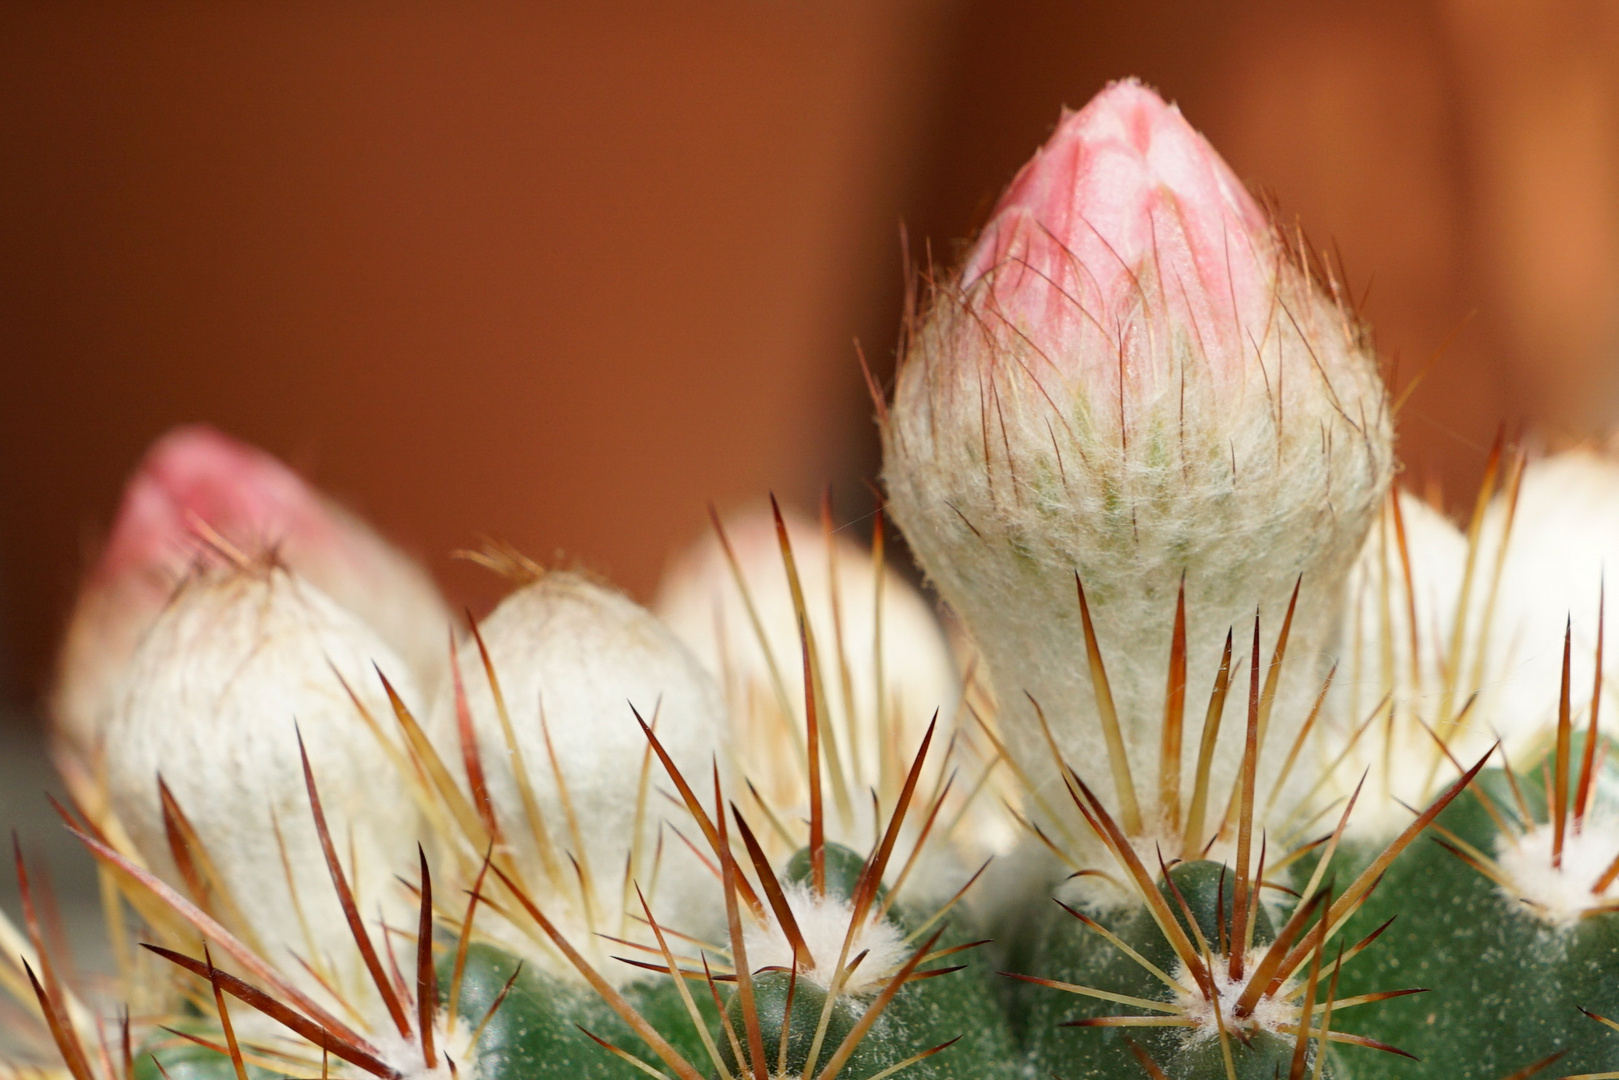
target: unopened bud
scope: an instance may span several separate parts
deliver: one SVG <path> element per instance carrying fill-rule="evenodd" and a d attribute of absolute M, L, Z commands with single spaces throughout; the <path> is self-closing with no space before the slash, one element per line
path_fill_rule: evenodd
<path fill-rule="evenodd" d="M 109 805 L 149 865 L 284 970 L 289 950 L 347 990 L 364 977 L 316 827 L 299 749 L 302 739 L 334 846 L 365 920 L 398 908 L 393 875 L 412 861 L 418 820 L 404 777 L 381 739 L 398 729 L 376 670 L 386 674 L 411 709 L 420 706 L 413 680 L 390 649 L 352 614 L 280 566 L 261 560 L 250 564 L 202 570 L 184 582 L 147 632 L 131 663 L 124 693 L 106 728 L 104 764 Z M 174 797 L 166 815 L 160 784 Z"/>
<path fill-rule="evenodd" d="M 1574 710 L 1589 713 L 1597 653 L 1599 621 L 1615 628 L 1603 635 L 1602 719 L 1616 716 L 1608 683 L 1619 671 L 1619 460 L 1609 451 L 1576 449 L 1532 461 L 1524 469 L 1515 506 L 1508 489 L 1495 497 L 1482 526 L 1472 624 L 1483 627 L 1487 617 L 1489 631 L 1480 686 L 1484 718 L 1505 740 L 1508 751 L 1517 751 L 1550 734 L 1557 722 L 1565 628 L 1570 634 L 1570 679 Z M 1502 542 L 1506 549 L 1496 570 Z"/>
<path fill-rule="evenodd" d="M 536 902 L 582 949 L 597 944 L 596 932 L 624 937 L 641 912 L 631 882 L 643 889 L 659 921 L 683 928 L 713 929 L 720 902 L 718 881 L 664 822 L 673 823 L 699 845 L 688 814 L 671 806 L 663 793 L 674 789 L 635 716 L 651 726 L 661 744 L 712 814 L 712 767 L 726 744 L 726 714 L 718 689 L 699 663 L 657 619 L 625 596 L 573 573 L 533 570 L 530 580 L 504 599 L 477 628 L 495 678 L 492 683 L 475 641 L 459 647 L 460 676 L 482 781 L 502 836 Z M 466 751 L 453 692 L 441 691 L 434 714 L 434 738 L 446 759 L 465 763 Z M 622 965 L 609 965 L 609 973 L 626 979 L 636 973 Z M 554 972 L 572 978 L 565 963 Z"/>
<path fill-rule="evenodd" d="M 803 635 L 774 516 L 768 510 L 734 515 L 679 557 L 665 577 L 654 608 L 725 689 L 734 732 L 731 744 L 738 768 L 776 813 L 788 820 L 808 820 L 810 800 L 806 754 L 804 643 L 813 642 L 821 695 L 818 705 L 823 753 L 827 840 L 852 846 L 866 844 L 882 823 L 873 820 L 872 791 L 881 807 L 893 807 L 929 725 L 937 717 L 934 751 L 924 773 L 931 787 L 938 773 L 959 767 L 976 776 L 988 766 L 973 751 L 989 749 L 973 736 L 959 741 L 948 765 L 941 750 L 964 721 L 957 713 L 962 693 L 949 643 L 928 602 L 902 577 L 854 539 L 792 513 L 782 514 L 809 631 Z M 966 801 L 959 794 L 943 816 L 958 823 L 951 836 L 934 835 L 931 855 L 912 882 L 953 893 L 962 867 L 1010 846 L 1008 825 L 993 797 Z M 925 815 L 918 813 L 900 838 L 902 866 Z"/>
<path fill-rule="evenodd" d="M 64 638 L 51 710 L 57 732 L 81 753 L 92 754 L 118 696 L 118 686 L 137 644 L 183 577 L 195 566 L 220 566 L 229 560 L 216 544 L 222 541 L 250 560 L 274 553 L 276 559 L 370 625 L 405 660 L 422 683 L 431 685 L 444 664 L 443 636 L 450 616 L 427 572 L 357 517 L 317 491 L 275 458 L 205 426 L 175 428 L 153 445 L 130 480 L 105 549 L 84 583 Z"/>
<path fill-rule="evenodd" d="M 1448 726 L 1439 719 L 1442 709 L 1458 710 L 1471 696 L 1460 684 L 1479 660 L 1466 627 L 1458 640 L 1454 626 L 1468 561 L 1468 539 L 1442 512 L 1403 490 L 1391 492 L 1349 576 L 1338 674 L 1319 728 L 1319 761 L 1334 772 L 1321 787 L 1321 802 L 1346 797 L 1365 784 L 1347 828 L 1355 835 L 1391 836 L 1410 823 L 1409 805 L 1424 806 L 1455 774 L 1435 767 L 1442 752 L 1433 735 Z M 1469 716 L 1460 731 L 1446 731 L 1457 757 L 1473 761 L 1490 745 L 1490 730 L 1480 714 Z M 1452 655 L 1459 647 L 1461 663 Z"/>
<path fill-rule="evenodd" d="M 898 574 L 884 566 L 880 578 L 871 553 L 841 534 L 829 534 L 795 514 L 784 515 L 826 698 L 823 709 L 853 791 L 876 789 L 890 800 L 934 714 L 951 725 L 961 692 L 948 644 L 928 604 Z M 654 609 L 724 686 L 737 727 L 736 750 L 745 774 L 780 807 L 807 805 L 805 770 L 784 741 L 803 738 L 805 718 L 803 656 L 799 622 L 773 517 L 768 512 L 735 516 L 723 525 L 735 562 L 734 569 L 717 535 L 705 536 L 679 559 L 664 579 Z M 829 838 L 846 844 L 871 835 L 869 821 L 846 837 L 829 833 Z"/>
<path fill-rule="evenodd" d="M 885 427 L 885 477 L 894 513 L 940 594 L 961 616 L 990 665 L 1010 750 L 1064 799 L 1028 695 L 1045 708 L 1062 754 L 1105 791 L 1112 785 L 1081 633 L 1074 576 L 1084 583 L 1120 716 L 1131 769 L 1144 788 L 1155 781 L 1177 586 L 1185 575 L 1189 709 L 1211 688 L 1226 632 L 1236 626 L 1239 654 L 1258 609 L 1267 660 L 1296 582 L 1303 581 L 1269 738 L 1285 747 L 1321 685 L 1324 651 L 1337 625 L 1343 580 L 1389 481 L 1393 461 L 1389 409 L 1365 333 L 1350 312 L 1329 296 L 1206 141 L 1149 89 L 1129 81 L 1110 86 L 1080 112 L 1065 115 L 1050 140 L 1012 182 L 957 278 L 937 291 L 910 339 Z M 1243 748 L 1239 733 L 1222 739 L 1214 770 L 1215 790 L 1226 791 Z M 1275 750 L 1261 759 L 1262 774 L 1284 755 Z M 1164 767 L 1191 770 L 1191 753 Z"/>

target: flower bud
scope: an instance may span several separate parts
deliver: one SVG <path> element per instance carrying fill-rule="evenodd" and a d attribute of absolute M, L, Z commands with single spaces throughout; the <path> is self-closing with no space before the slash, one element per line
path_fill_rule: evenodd
<path fill-rule="evenodd" d="M 927 602 L 893 570 L 883 567 L 880 580 L 870 552 L 842 534 L 832 534 L 790 512 L 784 518 L 827 696 L 824 718 L 835 736 L 850 785 L 859 793 L 874 788 L 890 801 L 934 714 L 952 725 L 961 693 L 948 643 Z M 680 557 L 664 578 L 654 609 L 725 688 L 736 730 L 735 744 L 743 771 L 778 808 L 806 806 L 805 771 L 783 740 L 802 737 L 805 721 L 802 649 L 798 619 L 772 514 L 766 512 L 734 516 L 723 527 L 736 563 L 734 572 L 717 535 L 706 536 Z M 846 844 L 870 839 L 870 821 L 844 835 L 829 832 L 829 839 Z M 756 631 L 749 608 L 760 618 Z"/>
<path fill-rule="evenodd" d="M 1619 459 L 1605 451 L 1578 448 L 1530 462 L 1524 469 L 1515 506 L 1508 490 L 1495 497 L 1483 523 L 1475 589 L 1480 609 L 1493 597 L 1480 690 L 1483 717 L 1506 741 L 1508 751 L 1520 750 L 1551 732 L 1557 723 L 1565 627 L 1571 635 L 1570 676 L 1574 708 L 1588 714 L 1598 639 L 1599 611 L 1603 609 L 1604 639 L 1604 698 L 1600 715 L 1613 719 L 1616 705 L 1606 683 L 1619 673 Z M 1494 597 L 1489 594 L 1502 542 L 1506 544 Z M 1609 573 L 1615 582 L 1615 599 L 1603 602 Z M 1485 613 L 1481 610 L 1469 622 L 1482 628 Z"/>
<path fill-rule="evenodd" d="M 368 623 L 408 664 L 423 684 L 432 684 L 444 664 L 444 634 L 450 617 L 431 579 L 420 566 L 384 540 L 363 521 L 318 492 L 273 457 L 202 425 L 173 429 L 152 446 L 127 485 L 113 530 L 75 605 L 62 648 L 51 708 L 57 731 L 82 753 L 92 754 L 118 695 L 117 686 L 139 641 L 188 570 L 197 565 L 219 566 L 228 560 L 212 543 L 219 538 L 250 560 L 274 551 L 276 559 Z"/>
<path fill-rule="evenodd" d="M 575 574 L 534 570 L 530 580 L 504 599 L 478 628 L 501 694 L 498 704 L 475 642 L 459 648 L 460 676 L 489 804 L 533 898 L 580 948 L 598 946 L 597 932 L 625 936 L 640 908 L 625 876 L 642 887 L 659 920 L 682 929 L 713 929 L 721 894 L 718 881 L 667 827 L 666 819 L 702 845 L 686 813 L 672 806 L 661 792 L 674 790 L 635 717 L 638 711 L 712 814 L 711 766 L 726 745 L 726 714 L 717 686 L 684 646 L 648 612 L 623 595 Z M 453 692 L 439 693 L 432 735 L 445 760 L 465 761 Z M 635 971 L 617 964 L 603 968 L 611 975 L 630 978 Z M 524 784 L 535 799 L 537 821 L 525 806 Z M 506 708 L 511 736 L 501 718 L 500 703 Z M 565 964 L 553 973 L 573 978 Z"/>
<path fill-rule="evenodd" d="M 1462 638 L 1462 663 L 1453 658 L 1455 620 L 1468 558 L 1468 540 L 1444 514 L 1404 490 L 1392 491 L 1349 576 L 1338 672 L 1320 726 L 1319 761 L 1334 773 L 1322 787 L 1322 800 L 1346 798 L 1365 780 L 1365 788 L 1347 828 L 1356 835 L 1391 836 L 1410 823 L 1409 805 L 1424 806 L 1454 777 L 1453 769 L 1435 767 L 1442 752 L 1431 733 L 1440 729 L 1439 712 L 1446 707 L 1446 679 L 1475 664 L 1468 637 Z M 1475 715 L 1458 734 L 1453 753 L 1471 763 L 1490 745 L 1489 729 Z M 1468 695 L 1453 688 L 1450 697 L 1458 708 Z"/>
<path fill-rule="evenodd" d="M 193 889 L 173 851 L 159 786 L 166 785 L 201 846 L 189 856 L 197 875 L 210 864 L 224 893 L 208 905 L 237 934 L 305 986 L 289 950 L 320 970 L 335 963 L 336 984 L 346 992 L 365 978 L 316 831 L 299 748 L 301 734 L 331 836 L 365 919 L 397 909 L 393 874 L 411 864 L 419 834 L 415 806 L 381 739 L 397 729 L 375 667 L 387 675 L 410 708 L 420 704 L 414 681 L 391 650 L 359 620 L 311 585 L 267 559 L 248 564 L 201 569 L 184 581 L 142 639 L 131 662 L 121 698 L 105 728 L 105 781 L 110 807 L 151 868 L 188 895 Z"/>
<path fill-rule="evenodd" d="M 884 814 L 893 807 L 930 723 L 938 717 L 933 753 L 925 764 L 924 790 L 935 788 L 939 775 L 957 769 L 976 779 L 988 766 L 989 746 L 957 712 L 963 695 L 949 643 L 928 602 L 903 578 L 844 532 L 833 532 L 788 511 L 783 515 L 821 680 L 827 840 L 853 847 L 864 846 L 881 826 L 867 792 L 876 792 Z M 654 609 L 720 682 L 729 703 L 735 764 L 777 816 L 788 821 L 808 821 L 810 801 L 805 752 L 806 712 L 799 618 L 773 515 L 768 510 L 734 515 L 716 532 L 701 539 L 676 560 L 663 580 Z M 954 790 L 941 818 L 957 823 L 948 837 L 934 833 L 911 881 L 914 892 L 952 894 L 985 857 L 1009 850 L 1016 835 L 993 793 Z M 895 868 L 905 865 L 926 814 L 918 811 L 901 831 Z M 956 740 L 950 761 L 940 751 L 963 726 L 966 737 Z"/>
<path fill-rule="evenodd" d="M 1268 738 L 1285 748 L 1320 688 L 1345 576 L 1391 477 L 1392 439 L 1388 406 L 1365 333 L 1349 311 L 1327 294 L 1206 141 L 1150 90 L 1128 81 L 1111 85 L 1080 112 L 1064 115 L 1052 137 L 1008 188 L 958 275 L 939 288 L 911 334 L 884 429 L 885 477 L 894 514 L 941 596 L 958 612 L 990 665 L 1010 749 L 1057 798 L 1064 798 L 1027 694 L 1044 707 L 1063 755 L 1104 790 L 1115 789 L 1086 662 L 1074 578 L 1083 580 L 1122 725 L 1129 768 L 1144 786 L 1155 781 L 1177 586 L 1185 575 L 1190 707 L 1209 691 L 1228 628 L 1243 642 L 1259 610 L 1267 660 L 1296 582 L 1303 582 Z M 1222 739 L 1214 768 L 1215 790 L 1227 790 L 1243 746 L 1239 730 Z M 1281 764 L 1282 749 L 1261 758 L 1261 777 Z"/>

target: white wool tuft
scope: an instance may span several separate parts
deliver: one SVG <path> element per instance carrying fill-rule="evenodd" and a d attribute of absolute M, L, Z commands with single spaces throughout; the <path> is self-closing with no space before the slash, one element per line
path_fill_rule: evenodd
<path fill-rule="evenodd" d="M 1612 891 L 1599 895 L 1591 890 L 1619 853 L 1619 820 L 1586 818 L 1581 832 L 1567 829 L 1560 867 L 1553 867 L 1554 828 L 1549 824 L 1538 826 L 1515 840 L 1504 836 L 1498 841 L 1496 859 L 1511 887 L 1500 887 L 1510 900 L 1527 900 L 1542 920 L 1559 929 L 1568 929 L 1579 923 L 1587 910 L 1614 902 Z"/>
<path fill-rule="evenodd" d="M 418 1033 L 405 1038 L 400 1036 L 391 1021 L 384 1021 L 376 1027 L 370 1039 L 376 1048 L 378 1058 L 400 1072 L 402 1080 L 455 1080 L 466 1074 L 466 1063 L 478 1061 L 472 1041 L 473 1026 L 463 1021 L 455 1025 L 453 1034 L 446 1032 L 446 1016 L 441 1012 L 434 1022 L 436 1064 L 428 1068 Z M 450 1061 L 457 1063 L 453 1070 Z"/>
<path fill-rule="evenodd" d="M 1233 1009 L 1247 987 L 1247 979 L 1232 980 L 1223 961 L 1215 963 L 1210 973 L 1215 987 L 1221 1022 L 1227 1032 L 1263 1030 L 1291 1039 L 1298 1026 L 1300 1010 L 1282 993 L 1261 997 L 1250 1016 L 1238 1018 Z M 1184 1008 L 1193 1025 L 1187 1032 L 1188 1041 L 1201 1042 L 1218 1036 L 1220 1027 L 1215 1018 L 1215 1003 L 1208 1000 L 1201 990 L 1186 989 L 1198 985 L 1183 964 L 1178 964 L 1172 976 L 1183 985 L 1175 993 L 1177 1003 Z M 1245 958 L 1244 970 L 1251 978 L 1264 954 L 1264 950 L 1253 950 Z"/>
<path fill-rule="evenodd" d="M 817 897 L 807 886 L 791 885 L 784 890 L 788 904 L 814 962 L 810 969 L 799 974 L 823 989 L 830 988 L 854 913 L 849 901 L 835 896 Z M 845 984 L 844 993 L 859 996 L 880 991 L 883 981 L 894 974 L 909 958 L 914 949 L 904 941 L 904 932 L 897 924 L 878 915 L 876 905 L 849 945 L 845 966 L 863 951 L 867 954 Z M 749 965 L 754 970 L 766 967 L 792 968 L 794 964 L 793 947 L 773 916 L 763 924 L 748 928 L 745 939 Z"/>

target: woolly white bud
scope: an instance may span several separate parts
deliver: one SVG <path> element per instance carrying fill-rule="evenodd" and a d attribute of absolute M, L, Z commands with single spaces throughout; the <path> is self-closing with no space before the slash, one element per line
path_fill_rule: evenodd
<path fill-rule="evenodd" d="M 1529 746 L 1556 726 L 1565 628 L 1571 630 L 1571 696 L 1576 711 L 1588 712 L 1594 672 L 1599 607 L 1606 582 L 1610 593 L 1619 588 L 1619 461 L 1607 453 L 1581 448 L 1529 463 L 1524 469 L 1515 510 L 1507 491 L 1494 499 L 1483 523 L 1475 586 L 1477 611 L 1469 621 L 1481 626 L 1504 536 L 1506 548 L 1493 610 L 1489 612 L 1489 636 L 1481 686 L 1482 719 L 1499 732 L 1512 752 Z M 1619 594 L 1605 604 L 1604 682 L 1619 673 Z M 1603 702 L 1603 714 L 1613 720 L 1615 704 L 1609 692 Z"/>
<path fill-rule="evenodd" d="M 1321 725 L 1317 756 L 1324 765 L 1335 763 L 1333 775 L 1323 787 L 1322 799 L 1346 798 L 1366 777 L 1366 787 L 1348 826 L 1352 834 L 1391 835 L 1410 823 L 1409 805 L 1426 805 L 1440 783 L 1449 783 L 1454 771 L 1435 768 L 1439 751 L 1432 734 L 1446 699 L 1445 683 L 1458 666 L 1449 659 L 1468 551 L 1467 539 L 1444 514 L 1405 491 L 1392 492 L 1349 577 L 1338 673 Z M 1456 752 L 1470 762 L 1489 745 L 1488 730 L 1475 714 L 1457 735 Z M 1397 722 L 1387 721 L 1391 709 Z"/>
<path fill-rule="evenodd" d="M 1256 607 L 1262 615 L 1267 660 L 1295 582 L 1304 582 L 1267 744 L 1287 746 L 1326 674 L 1322 654 L 1336 630 L 1342 583 L 1391 476 L 1392 440 L 1387 403 L 1364 333 L 1350 314 L 1321 291 L 1218 156 L 1175 110 L 1139 84 L 1120 82 L 1062 121 L 1050 141 L 1014 180 L 957 279 L 939 291 L 909 342 L 885 430 L 885 477 L 894 513 L 942 597 L 960 614 L 991 667 L 1009 746 L 1055 799 L 1065 799 L 1026 693 L 1043 705 L 1064 756 L 1119 806 L 1085 658 L 1073 578 L 1085 583 L 1136 783 L 1154 783 L 1177 585 L 1186 576 L 1189 702 L 1208 694 L 1226 631 L 1237 626 L 1239 662 Z M 1214 771 L 1215 791 L 1228 791 L 1243 745 L 1235 730 L 1222 740 Z M 1262 786 L 1284 755 L 1275 748 L 1261 759 Z"/>
<path fill-rule="evenodd" d="M 223 556 L 211 547 L 207 530 L 252 559 L 269 553 L 364 620 L 406 661 L 423 685 L 433 684 L 444 665 L 444 633 L 450 617 L 431 579 L 416 563 L 387 542 L 359 518 L 316 491 L 274 457 L 204 426 L 188 426 L 172 430 L 151 447 L 129 482 L 107 544 L 80 593 L 63 644 L 51 709 L 56 731 L 80 752 L 91 756 L 118 696 L 118 686 L 137 644 L 186 572 L 195 564 L 221 565 Z"/>
<path fill-rule="evenodd" d="M 305 783 L 298 738 L 300 730 L 331 834 L 362 915 L 375 936 L 377 913 L 399 910 L 393 874 L 412 865 L 418 818 L 413 803 L 380 738 L 395 729 L 392 711 L 373 664 L 387 675 L 410 707 L 420 704 L 409 672 L 378 637 L 319 590 L 270 562 L 200 572 L 184 583 L 147 633 L 131 663 L 124 696 L 106 730 L 106 785 L 111 807 L 151 867 L 185 892 L 187 885 L 171 852 L 158 781 L 166 783 L 204 850 L 192 856 L 198 871 L 210 862 L 227 896 L 213 908 L 232 927 L 298 983 L 311 984 L 288 958 L 292 952 L 333 978 L 340 993 L 366 996 L 363 970 L 321 848 Z M 375 723 L 367 720 L 350 696 L 350 689 Z"/>
<path fill-rule="evenodd" d="M 648 724 L 712 814 L 712 763 L 727 739 L 725 709 L 715 683 L 679 641 L 651 614 L 621 594 L 568 572 L 541 573 L 507 597 L 478 627 L 510 718 L 510 742 L 476 646 L 469 642 L 460 648 L 461 677 L 485 782 L 496 818 L 535 899 L 580 948 L 596 947 L 595 931 L 621 936 L 631 931 L 625 911 L 641 914 L 633 889 L 625 894 L 626 864 L 662 922 L 684 928 L 711 928 L 720 909 L 719 883 L 664 823 L 667 819 L 698 845 L 703 842 L 687 814 L 672 807 L 664 794 L 674 788 L 649 746 L 632 707 Z M 434 738 L 446 760 L 464 761 L 453 694 L 445 691 L 434 710 Z M 530 822 L 519 776 L 529 785 L 541 820 Z M 564 977 L 574 978 L 570 968 L 548 955 L 537 958 Z M 632 969 L 612 964 L 603 973 L 629 978 Z"/>
<path fill-rule="evenodd" d="M 795 514 L 784 515 L 827 696 L 824 719 L 834 734 L 843 771 L 855 792 L 874 788 L 889 799 L 936 712 L 947 729 L 952 723 L 961 692 L 947 641 L 926 601 L 895 572 L 884 567 L 880 583 L 871 553 L 840 533 L 832 536 Z M 743 772 L 777 808 L 807 806 L 805 768 L 784 741 L 803 739 L 805 713 L 799 624 L 772 515 L 768 511 L 734 517 L 723 525 L 747 592 L 746 599 L 717 536 L 706 536 L 680 557 L 664 579 L 654 609 L 724 686 L 736 726 L 735 753 Z M 828 840 L 865 845 L 872 833 L 869 823 L 829 822 Z M 760 621 L 756 631 L 747 602 Z"/>
<path fill-rule="evenodd" d="M 881 814 L 891 813 L 929 724 L 938 717 L 935 741 L 923 773 L 923 792 L 937 789 L 941 773 L 962 772 L 940 817 L 955 824 L 947 836 L 936 829 L 908 880 L 911 897 L 947 898 L 985 858 L 1009 852 L 1019 835 L 993 791 L 973 790 L 974 781 L 990 766 L 990 744 L 957 712 L 962 694 L 949 643 L 927 600 L 886 564 L 879 575 L 873 554 L 844 533 L 831 533 L 793 513 L 783 514 L 825 695 L 822 705 L 826 839 L 858 849 L 868 847 L 880 826 L 868 793 L 877 792 Z M 674 563 L 661 586 L 655 609 L 716 676 L 726 692 L 735 735 L 729 744 L 738 769 L 782 820 L 809 820 L 802 644 L 798 618 L 773 514 L 762 510 L 734 516 L 722 525 L 735 567 L 716 533 L 700 540 Z M 928 813 L 920 806 L 906 816 L 889 878 L 907 864 Z M 943 751 L 959 730 L 951 759 Z"/>

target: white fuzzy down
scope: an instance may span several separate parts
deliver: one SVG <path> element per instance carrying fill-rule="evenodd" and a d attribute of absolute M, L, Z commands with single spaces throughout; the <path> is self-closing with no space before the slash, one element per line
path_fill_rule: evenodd
<path fill-rule="evenodd" d="M 517 743 L 549 837 L 566 876 L 560 888 L 548 883 L 522 803 L 514 766 L 476 646 L 469 639 L 460 646 L 461 671 L 494 809 L 538 905 L 589 956 L 601 946 L 590 928 L 616 935 L 638 933 L 625 919 L 623 875 L 635 845 L 637 796 L 649 747 L 631 706 L 650 724 L 711 816 L 713 812 L 712 764 L 727 740 L 725 708 L 714 682 L 684 646 L 651 614 L 621 594 L 569 573 L 555 572 L 516 589 L 479 625 L 510 713 Z M 696 845 L 705 843 L 697 825 L 663 793 L 679 797 L 655 756 L 651 761 L 635 874 L 661 924 L 698 934 L 724 924 L 718 881 L 663 822 L 674 824 Z M 435 707 L 432 736 L 442 755 L 459 770 L 462 757 L 452 696 L 446 687 Z M 594 910 L 587 919 L 566 853 L 572 853 L 592 877 Z M 558 976 L 576 978 L 578 973 L 548 951 L 534 958 Z M 556 774 L 561 773 L 578 827 L 576 841 Z M 601 970 L 610 977 L 630 977 L 634 970 L 608 962 Z M 661 864 L 654 864 L 660 833 L 664 841 Z M 641 915 L 632 889 L 629 912 Z M 541 721 L 542 708 L 550 737 L 549 748 Z"/>
<path fill-rule="evenodd" d="M 1619 889 L 1611 887 L 1602 894 L 1593 893 L 1593 887 L 1619 853 L 1619 820 L 1587 818 L 1580 833 L 1567 829 L 1560 867 L 1553 867 L 1554 827 L 1542 824 L 1518 838 L 1501 837 L 1497 843 L 1496 860 L 1511 886 L 1501 885 L 1501 890 L 1509 899 L 1528 901 L 1542 921 L 1564 930 L 1577 924 L 1587 910 L 1619 901 Z"/>
<path fill-rule="evenodd" d="M 1189 1040 L 1199 1042 L 1218 1037 L 1221 1023 L 1227 1032 L 1263 1030 L 1291 1039 L 1297 1030 L 1300 1009 L 1285 999 L 1285 992 L 1261 998 L 1248 1017 L 1237 1017 L 1234 1007 L 1247 987 L 1246 979 L 1232 981 L 1223 958 L 1217 957 L 1211 974 L 1217 994 L 1217 1004 L 1208 1000 L 1201 990 L 1190 990 L 1198 985 L 1183 964 L 1178 965 L 1173 975 L 1183 987 L 1175 993 L 1176 1000 L 1186 1011 L 1186 1017 L 1194 1022 L 1187 1035 Z M 1245 971 L 1251 976 L 1263 955 L 1263 950 L 1254 950 L 1245 957 Z M 1215 1012 L 1218 1006 L 1221 1021 L 1216 1022 Z"/>
<path fill-rule="evenodd" d="M 442 1010 L 435 1020 L 435 1063 L 431 1068 L 427 1064 L 419 1036 L 414 1030 L 410 1037 L 400 1037 L 391 1024 L 377 1029 L 371 1038 L 380 1059 L 398 1071 L 404 1080 L 456 1080 L 469 1074 L 475 1077 L 483 1075 L 477 1067 L 476 1046 L 472 1043 L 473 1027 L 463 1019 L 457 1023 L 453 1035 L 446 1032 L 446 1015 Z"/>
<path fill-rule="evenodd" d="M 409 910 L 393 879 L 414 866 L 419 817 L 403 781 L 335 675 L 339 671 L 385 732 L 395 730 L 392 712 L 372 664 L 387 673 L 408 705 L 420 708 L 415 685 L 399 659 L 357 619 L 310 585 L 276 566 L 213 571 L 186 582 L 150 630 L 134 656 L 125 696 L 106 733 L 106 784 L 112 808 L 152 868 L 184 891 L 166 839 L 157 788 L 160 774 L 191 822 L 247 925 L 236 930 L 260 943 L 266 959 L 318 994 L 291 955 L 333 966 L 340 993 L 362 1004 L 369 1000 L 367 981 L 319 845 L 297 748 L 300 728 L 333 838 L 367 924 L 375 936 L 377 914 L 401 915 Z M 284 841 L 289 883 L 274 829 L 277 822 Z"/>
<path fill-rule="evenodd" d="M 203 523 L 251 558 L 273 557 L 359 618 L 408 666 L 415 682 L 429 694 L 447 669 L 445 634 L 453 619 L 427 570 L 356 515 L 263 454 L 267 463 L 255 478 L 269 490 L 264 502 L 286 515 L 286 519 Z M 111 579 L 93 575 L 78 596 L 64 636 L 49 707 L 54 731 L 89 762 L 96 758 L 103 732 L 119 704 L 132 655 L 168 597 L 199 561 L 215 563 L 200 535 L 175 535 L 163 556 Z M 126 500 L 157 497 L 149 485 L 127 491 Z"/>
<path fill-rule="evenodd" d="M 794 885 L 784 890 L 787 901 L 813 960 L 813 965 L 799 974 L 824 990 L 831 987 L 854 912 L 849 901 L 834 896 L 818 897 L 809 888 Z M 885 981 L 907 962 L 915 947 L 907 946 L 903 931 L 892 921 L 879 917 L 878 906 L 874 904 L 863 925 L 854 935 L 844 960 L 845 967 L 864 951 L 866 955 L 844 984 L 843 993 L 859 996 L 878 992 Z M 750 968 L 776 967 L 791 969 L 794 964 L 793 947 L 773 916 L 762 925 L 748 927 L 745 938 Z"/>
<path fill-rule="evenodd" d="M 1130 387 L 1121 421 L 1118 388 L 1087 386 L 1088 362 L 1043 356 L 1024 337 L 1033 328 L 1009 327 L 975 307 L 975 294 L 940 296 L 902 365 L 885 437 L 885 478 L 892 510 L 941 596 L 959 613 L 991 668 L 1008 746 L 1053 803 L 1067 800 L 1026 694 L 1044 706 L 1062 753 L 1112 808 L 1119 808 L 1085 657 L 1073 576 L 1085 582 L 1138 793 L 1154 791 L 1176 588 L 1185 573 L 1188 627 L 1188 719 L 1181 791 L 1190 791 L 1197 735 L 1227 630 L 1235 629 L 1234 678 L 1213 772 L 1215 792 L 1228 792 L 1239 765 L 1250 637 L 1256 607 L 1262 618 L 1262 659 L 1268 660 L 1294 584 L 1302 576 L 1303 588 L 1260 770 L 1260 791 L 1266 791 L 1325 676 L 1339 627 L 1343 582 L 1391 478 L 1392 438 L 1386 397 L 1369 350 L 1351 319 L 1279 259 L 1273 308 L 1289 314 L 1251 329 L 1244 362 L 1216 377 L 1190 327 L 1164 327 L 1141 313 L 1159 302 L 1151 269 L 1139 271 L 1140 309 L 1097 316 L 1128 341 L 1120 364 Z"/>

